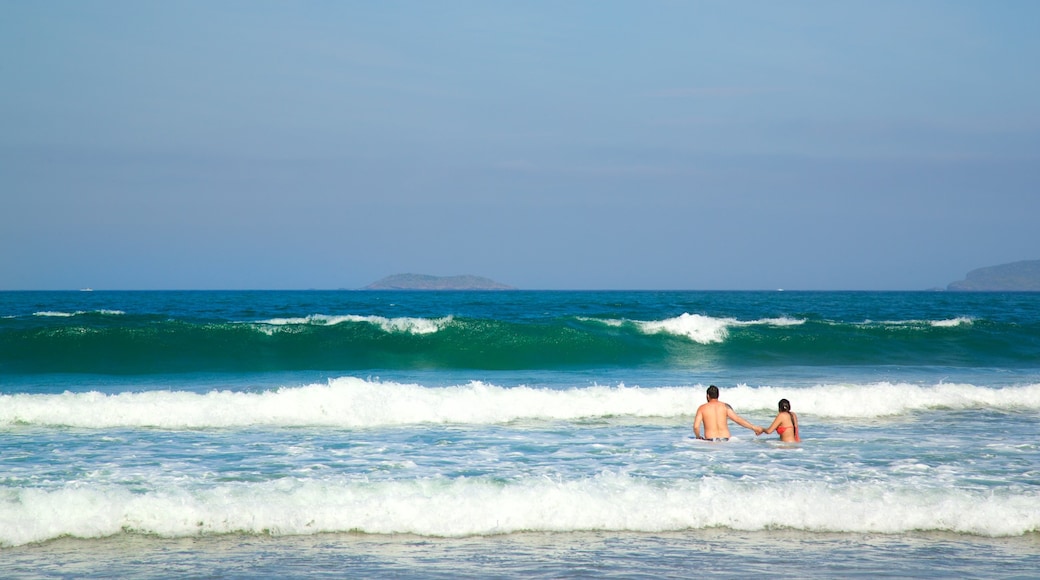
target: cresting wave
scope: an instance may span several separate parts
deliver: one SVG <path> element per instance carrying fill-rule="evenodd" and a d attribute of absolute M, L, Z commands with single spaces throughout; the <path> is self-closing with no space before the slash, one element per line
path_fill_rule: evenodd
<path fill-rule="evenodd" d="M 890 533 L 917 531 L 940 531 L 998 537 L 1040 531 L 1040 494 L 1036 489 L 985 491 L 871 483 L 776 482 L 742 482 L 710 477 L 661 483 L 612 472 L 578 480 L 558 480 L 542 477 L 505 482 L 485 478 L 433 479 L 376 482 L 354 481 L 343 478 L 312 480 L 290 478 L 264 483 L 241 483 L 135 492 L 121 486 L 70 485 L 54 490 L 7 488 L 0 503 L 0 546 L 14 546 L 66 536 L 97 538 L 128 532 L 174 537 L 232 533 L 298 535 L 328 532 L 403 533 L 442 537 L 506 534 L 525 531 L 620 531 L 657 532 L 720 527 L 738 530 L 790 529 L 817 532 Z"/>
<path fill-rule="evenodd" d="M 91 314 L 110 316 L 126 315 L 124 311 L 119 310 L 101 309 L 102 310 L 66 312 L 60 311 L 42 311 L 34 312 L 32 316 L 41 317 L 50 317 L 67 318 Z"/>
<path fill-rule="evenodd" d="M 688 420 L 704 400 L 704 386 L 658 387 L 597 386 L 565 389 L 551 389 L 525 386 L 505 387 L 476 382 L 450 387 L 435 387 L 343 377 L 321 384 L 282 388 L 260 393 L 221 391 L 199 393 L 171 390 L 106 394 L 95 392 L 52 395 L 30 394 L 0 395 L 0 428 L 14 428 L 25 425 L 90 428 L 143 427 L 174 429 L 225 428 L 256 426 L 302 426 L 352 428 L 375 428 L 422 424 L 506 424 L 520 420 L 550 421 L 607 418 L 674 418 L 678 423 Z M 1040 384 L 1015 387 L 990 388 L 964 384 L 919 385 L 881 383 L 864 385 L 823 385 L 795 388 L 737 386 L 725 389 L 724 400 L 743 413 L 774 414 L 779 398 L 788 398 L 805 419 L 893 417 L 933 409 L 988 409 L 1011 411 L 1040 411 Z"/>
<path fill-rule="evenodd" d="M 686 338 L 704 344 L 723 341 L 729 328 L 747 326 L 795 326 L 805 324 L 807 319 L 787 317 L 779 317 L 754 320 L 741 320 L 730 317 L 715 317 L 699 314 L 684 313 L 678 316 L 661 320 L 649 320 L 601 319 L 582 317 L 577 319 L 593 322 L 599 322 L 612 326 L 620 326 L 631 323 L 647 334 L 663 333 Z M 238 322 L 259 327 L 274 326 L 309 325 L 329 326 L 349 322 L 375 324 L 387 332 L 403 332 L 421 334 L 439 331 L 454 319 L 451 315 L 437 318 L 407 317 L 388 318 L 383 316 L 346 314 L 342 315 L 314 314 L 303 317 L 275 318 L 263 320 Z M 953 327 L 972 324 L 975 320 L 967 316 L 940 320 L 890 320 L 876 321 L 868 320 L 852 325 L 875 326 L 912 327 L 916 326 Z M 109 309 L 69 312 L 59 311 L 38 311 L 33 313 L 34 317 L 68 318 L 85 315 L 124 316 L 126 311 Z M 15 319 L 17 315 L 6 315 L 2 318 Z M 845 323 L 831 322 L 830 324 L 840 325 Z"/>
<path fill-rule="evenodd" d="M 640 330 L 643 334 L 667 334 L 688 339 L 701 344 L 721 343 L 728 337 L 730 327 L 753 326 L 794 326 L 804 324 L 805 320 L 784 317 L 764 319 L 749 321 L 743 321 L 733 318 L 721 318 L 695 314 L 685 313 L 677 317 L 656 321 L 633 321 L 610 319 L 598 321 L 611 326 L 620 327 L 630 323 Z M 597 319 L 581 318 L 590 321 L 597 321 Z"/>
<path fill-rule="evenodd" d="M 432 318 L 361 315 L 315 315 L 244 321 L 185 320 L 153 315 L 112 315 L 89 312 L 85 314 L 52 314 L 0 320 L 0 372 L 134 374 L 193 372 L 254 372 L 308 370 L 350 371 L 364 369 L 546 369 L 626 367 L 687 368 L 708 364 L 726 367 L 813 365 L 911 365 L 996 368 L 1036 368 L 1040 341 L 1040 324 L 997 323 L 964 318 L 847 323 L 792 317 L 745 319 L 688 314 L 656 320 L 562 316 L 557 318 L 508 320 L 448 316 Z"/>
<path fill-rule="evenodd" d="M 340 316 L 320 315 L 312 315 L 301 318 L 280 318 L 265 320 L 250 324 L 269 334 L 274 332 L 270 327 L 306 325 L 331 326 L 344 323 L 366 323 L 376 325 L 385 332 L 390 333 L 399 332 L 411 334 L 428 334 L 436 332 L 452 322 L 454 317 L 450 316 L 434 319 L 419 318 L 413 317 L 389 318 L 377 316 L 344 315 Z"/>

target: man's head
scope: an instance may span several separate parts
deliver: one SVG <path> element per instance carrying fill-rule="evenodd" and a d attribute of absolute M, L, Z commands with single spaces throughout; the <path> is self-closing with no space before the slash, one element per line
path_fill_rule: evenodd
<path fill-rule="evenodd" d="M 719 389 L 714 385 L 710 385 L 707 390 L 707 400 L 715 400 L 719 398 Z"/>

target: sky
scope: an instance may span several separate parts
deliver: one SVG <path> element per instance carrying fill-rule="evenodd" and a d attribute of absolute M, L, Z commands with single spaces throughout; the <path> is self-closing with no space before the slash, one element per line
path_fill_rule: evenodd
<path fill-rule="evenodd" d="M 0 0 L 0 289 L 356 289 L 390 274 L 479 275 L 523 289 L 910 290 L 941 288 L 976 268 L 1040 257 L 1040 2 L 1031 1 L 491 1 L 45 1 Z"/>

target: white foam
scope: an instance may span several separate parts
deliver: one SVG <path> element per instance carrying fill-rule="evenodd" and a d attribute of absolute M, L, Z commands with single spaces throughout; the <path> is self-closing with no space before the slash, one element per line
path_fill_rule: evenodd
<path fill-rule="evenodd" d="M 734 319 L 717 318 L 695 314 L 685 313 L 677 317 L 659 321 L 643 321 L 635 322 L 641 331 L 647 334 L 665 333 L 680 336 L 684 336 L 698 343 L 705 344 L 722 342 L 728 334 L 728 326 L 738 321 Z"/>
<path fill-rule="evenodd" d="M 126 313 L 120 310 L 104 309 L 92 311 L 77 311 L 73 312 L 53 311 L 42 311 L 34 312 L 32 316 L 45 317 L 71 317 L 88 314 L 98 314 L 114 316 L 117 315 L 123 315 Z"/>
<path fill-rule="evenodd" d="M 900 383 L 881 382 L 868 385 L 822 385 L 796 391 L 774 388 L 758 388 L 755 394 L 756 401 L 765 395 L 772 394 L 773 404 L 781 398 L 789 398 L 795 409 L 823 417 L 846 418 L 868 418 L 901 415 L 926 409 L 970 409 L 987 408 L 1007 410 L 1040 410 L 1040 384 L 1017 387 L 988 388 L 967 384 L 956 384 L 944 383 L 928 386 Z"/>
<path fill-rule="evenodd" d="M 958 317 L 956 318 L 946 320 L 930 321 L 930 325 L 937 327 L 954 327 L 962 325 L 969 325 L 973 323 L 973 319 L 969 317 Z"/>
<path fill-rule="evenodd" d="M 796 326 L 804 324 L 807 320 L 803 319 L 799 319 L 788 317 L 776 317 L 772 318 L 768 318 L 751 321 L 740 321 L 736 324 L 747 326 L 755 325 L 778 326 Z"/>
<path fill-rule="evenodd" d="M 237 427 L 256 425 L 289 426 L 331 426 L 351 428 L 388 427 L 426 423 L 443 424 L 501 424 L 519 420 L 570 420 L 607 417 L 653 418 L 688 418 L 704 400 L 704 387 L 655 387 L 597 386 L 563 389 L 495 386 L 477 381 L 445 388 L 344 377 L 318 384 L 254 393 L 223 391 L 200 393 L 167 390 L 108 394 L 99 393 L 25 394 L 0 395 L 0 427 L 23 424 L 91 428 L 132 427 L 186 428 Z M 742 413 L 775 413 L 778 399 L 789 398 L 795 411 L 820 418 L 869 418 L 901 415 L 929 409 L 963 409 L 1040 410 L 1040 384 L 1015 387 L 991 388 L 962 384 L 913 385 L 884 383 L 862 385 L 844 384 L 795 388 L 735 386 L 722 389 L 722 399 Z"/>
<path fill-rule="evenodd" d="M 904 383 L 879 382 L 870 384 L 837 384 L 798 388 L 752 387 L 745 385 L 724 389 L 721 399 L 743 410 L 769 409 L 774 412 L 780 398 L 789 398 L 793 410 L 820 417 L 837 418 L 872 418 L 901 415 L 929 409 L 965 409 L 988 408 L 1008 410 L 1040 410 L 1040 384 L 1013 387 L 991 388 L 967 384 L 941 383 L 929 386 Z"/>
<path fill-rule="evenodd" d="M 886 533 L 940 531 L 996 537 L 1020 535 L 1040 530 L 1040 490 L 970 490 L 938 486 L 927 488 L 878 482 L 849 483 L 741 481 L 709 477 L 664 483 L 606 471 L 590 478 L 573 480 L 533 477 L 507 482 L 470 478 L 369 482 L 339 477 L 319 480 L 286 478 L 266 483 L 231 483 L 200 487 L 176 487 L 140 492 L 112 485 L 70 484 L 55 490 L 8 488 L 0 499 L 0 546 L 13 546 L 65 536 L 99 538 L 128 531 L 170 537 L 236 533 L 299 535 L 327 532 L 404 533 L 443 537 L 506 534 L 524 531 L 619 531 L 658 532 L 721 527 L 738 530 L 792 529 L 817 532 Z"/>
<path fill-rule="evenodd" d="M 696 314 L 685 313 L 680 316 L 658 321 L 638 321 L 634 322 L 641 331 L 647 334 L 665 333 L 685 337 L 702 344 L 707 344 L 723 342 L 728 335 L 729 328 L 735 326 L 793 326 L 803 324 L 805 320 L 786 317 L 767 318 L 748 321 L 743 321 L 733 318 L 723 318 L 713 317 Z"/>
<path fill-rule="evenodd" d="M 108 395 L 96 392 L 53 395 L 0 395 L 0 425 L 29 424 L 105 428 L 122 426 L 176 428 L 231 427 L 257 425 L 370 427 L 433 423 L 497 424 L 522 419 L 572 419 L 607 416 L 666 416 L 695 410 L 688 391 L 682 388 L 661 388 L 649 389 L 602 386 L 563 390 L 522 387 L 505 388 L 475 381 L 461 386 L 429 388 L 414 384 L 371 381 L 348 377 L 318 384 L 259 393 L 216 391 L 203 394 L 175 391 L 153 391 Z"/>
<path fill-rule="evenodd" d="M 867 320 L 857 325 L 864 326 L 872 326 L 876 325 L 885 326 L 910 327 L 954 327 L 964 325 L 970 325 L 974 323 L 974 319 L 970 317 L 956 317 L 951 319 L 935 320 L 916 319 L 904 320 L 885 320 L 879 321 Z"/>
<path fill-rule="evenodd" d="M 330 326 L 346 323 L 367 323 L 379 326 L 384 332 L 403 332 L 413 334 L 427 334 L 437 332 L 453 320 L 452 316 L 433 319 L 410 317 L 389 318 L 377 316 L 343 315 L 336 316 L 330 315 L 311 315 L 306 317 L 268 319 L 252 324 L 279 326 L 311 325 Z"/>

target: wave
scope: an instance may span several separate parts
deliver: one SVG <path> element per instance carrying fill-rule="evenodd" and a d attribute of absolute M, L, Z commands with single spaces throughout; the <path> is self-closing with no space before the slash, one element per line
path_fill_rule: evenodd
<path fill-rule="evenodd" d="M 509 320 L 460 317 L 397 317 L 315 314 L 307 316 L 238 321 L 187 320 L 149 315 L 111 315 L 121 311 L 96 311 L 83 314 L 36 312 L 37 316 L 0 320 L 0 372 L 134 374 L 190 372 L 253 372 L 315 370 L 346 371 L 365 369 L 552 369 L 603 367 L 693 368 L 710 365 L 723 368 L 788 365 L 889 365 L 1005 368 L 1036 367 L 1040 340 L 1040 324 L 1012 324 L 965 318 L 846 323 L 797 317 L 776 317 L 744 320 L 687 313 L 657 320 L 563 316 L 558 318 Z"/>
<path fill-rule="evenodd" d="M 97 392 L 77 393 L 0 395 L 0 427 L 30 426 L 69 427 L 96 429 L 131 427 L 175 429 L 238 428 L 251 426 L 365 428 L 378 428 L 422 424 L 504 424 L 524 420 L 546 421 L 598 419 L 668 419 L 687 423 L 704 399 L 704 386 L 658 387 L 599 386 L 559 389 L 522 386 L 506 387 L 477 382 L 447 387 L 435 387 L 343 377 L 321 383 L 256 393 L 225 391 L 201 393 L 170 390 L 105 394 Z M 834 419 L 892 417 L 930 410 L 993 409 L 1012 412 L 1040 410 L 1040 384 L 1014 387 L 990 388 L 964 384 L 921 385 L 877 383 L 864 385 L 823 385 L 795 388 L 737 386 L 724 389 L 722 399 L 745 415 L 749 413 L 772 415 L 780 398 L 788 398 L 805 421 Z"/>
<path fill-rule="evenodd" d="M 929 321 L 927 322 L 933 326 L 940 327 L 953 327 L 963 325 L 969 325 L 973 323 L 975 319 L 968 317 L 957 317 L 957 318 L 933 321 Z"/>
<path fill-rule="evenodd" d="M 648 480 L 621 473 L 606 472 L 579 481 L 537 477 L 505 482 L 488 478 L 430 479 L 372 482 L 339 478 L 318 480 L 286 479 L 263 483 L 229 483 L 203 487 L 178 487 L 140 492 L 113 485 L 70 484 L 58 489 L 8 488 L 0 498 L 0 546 L 16 546 L 65 536 L 99 538 L 127 532 L 177 537 L 232 533 L 286 535 L 349 532 L 454 537 L 536 531 L 615 531 L 658 532 L 716 528 L 752 531 L 786 529 L 816 532 L 887 533 L 938 531 L 994 537 L 1011 536 L 1040 531 L 1040 491 L 1033 489 L 982 490 L 893 486 L 889 483 L 759 482 L 711 478 L 665 482 Z"/>
<path fill-rule="evenodd" d="M 678 317 L 657 321 L 635 321 L 636 326 L 643 332 L 647 334 L 666 333 L 676 336 L 685 337 L 698 343 L 705 344 L 722 342 L 728 335 L 729 328 L 736 326 L 752 326 L 756 325 L 775 326 L 792 326 L 804 324 L 805 320 L 801 320 L 790 318 L 774 318 L 749 321 L 743 321 L 733 318 L 719 318 L 695 314 L 684 313 Z"/>
<path fill-rule="evenodd" d="M 279 318 L 264 320 L 250 324 L 268 334 L 272 333 L 268 327 L 309 325 L 326 326 L 332 326 L 344 323 L 366 323 L 376 325 L 385 332 L 390 333 L 401 332 L 411 334 L 429 334 L 439 331 L 452 322 L 453 316 L 432 319 L 412 317 L 390 318 L 378 316 L 343 315 L 339 316 L 323 315 L 312 315 L 301 318 Z"/>
<path fill-rule="evenodd" d="M 745 321 L 727 317 L 714 317 L 697 314 L 684 313 L 680 316 L 666 319 L 649 321 L 617 319 L 599 319 L 584 317 L 578 318 L 584 321 L 601 323 L 613 327 L 623 327 L 630 324 L 644 334 L 665 334 L 686 338 L 700 344 L 719 343 L 725 341 L 731 327 L 760 325 L 769 326 L 791 326 L 804 324 L 805 320 L 784 317 Z"/>
<path fill-rule="evenodd" d="M 928 386 L 904 383 L 880 382 L 866 385 L 821 385 L 799 388 L 760 387 L 752 388 L 745 385 L 727 389 L 727 400 L 734 405 L 741 404 L 741 408 L 774 410 L 780 398 L 789 398 L 795 411 L 808 416 L 827 418 L 869 418 L 892 417 L 930 410 L 951 410 L 984 409 L 1011 411 L 1029 411 L 1040 410 L 1040 384 L 997 388 L 982 387 L 968 384 L 941 383 Z"/>
<path fill-rule="evenodd" d="M 885 320 L 879 321 L 867 320 L 857 325 L 868 327 L 872 326 L 909 328 L 918 327 L 922 328 L 926 327 L 947 328 L 973 324 L 976 319 L 969 317 L 955 317 L 955 318 L 936 320 L 917 319 L 907 320 Z M 840 323 L 831 323 L 834 324 L 842 324 Z"/>
<path fill-rule="evenodd" d="M 125 312 L 120 310 L 100 309 L 101 310 L 67 312 L 61 311 L 42 311 L 34 312 L 32 316 L 41 317 L 49 317 L 68 318 L 76 316 L 91 315 L 91 314 L 95 315 L 116 316 L 125 315 Z"/>

